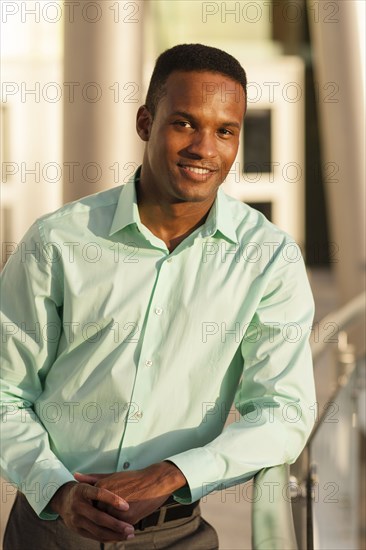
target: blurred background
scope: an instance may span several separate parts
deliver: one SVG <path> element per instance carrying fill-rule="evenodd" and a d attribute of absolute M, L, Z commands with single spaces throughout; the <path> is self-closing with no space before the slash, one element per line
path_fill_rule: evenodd
<path fill-rule="evenodd" d="M 364 132 L 365 70 L 365 0 L 255 0 L 217 2 L 195 0 L 3 1 L 1 5 L 1 214 L 2 266 L 35 218 L 83 196 L 125 183 L 141 162 L 143 147 L 135 131 L 135 113 L 144 100 L 155 59 L 162 51 L 176 44 L 198 42 L 226 50 L 240 60 L 248 76 L 248 108 L 238 155 L 224 185 L 226 192 L 258 209 L 297 240 L 304 255 L 316 303 L 316 315 L 311 337 L 319 402 L 314 433 L 301 457 L 291 469 L 292 507 L 299 548 L 366 548 L 365 505 L 365 343 L 364 334 L 366 249 L 365 242 L 365 136 Z M 246 485 L 237 489 L 210 495 L 202 505 L 204 516 L 218 528 L 222 550 L 251 549 L 251 485 Z M 2 481 L 2 530 L 16 489 Z"/>

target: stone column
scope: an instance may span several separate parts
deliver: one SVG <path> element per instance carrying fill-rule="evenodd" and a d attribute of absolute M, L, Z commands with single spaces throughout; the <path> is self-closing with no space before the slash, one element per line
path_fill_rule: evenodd
<path fill-rule="evenodd" d="M 322 146 L 322 162 L 329 213 L 331 241 L 331 259 L 336 272 L 339 289 L 340 303 L 346 302 L 364 289 L 364 278 L 366 262 L 365 231 L 365 175 L 364 152 L 365 144 L 364 121 L 364 85 L 362 55 L 362 43 L 364 39 L 358 21 L 361 16 L 359 9 L 363 3 L 352 0 L 343 1 L 339 0 L 327 3 L 309 1 L 309 17 L 316 75 Z"/>
<path fill-rule="evenodd" d="M 67 202 L 124 183 L 142 159 L 142 145 L 135 131 L 135 117 L 137 109 L 144 99 L 141 95 L 142 81 L 142 47 L 143 1 L 112 1 L 106 0 L 92 1 L 65 1 L 64 54 L 64 125 L 63 158 L 64 166 L 63 201 Z"/>

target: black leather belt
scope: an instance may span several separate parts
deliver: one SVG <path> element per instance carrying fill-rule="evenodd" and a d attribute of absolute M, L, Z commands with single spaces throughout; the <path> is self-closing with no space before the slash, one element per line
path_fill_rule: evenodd
<path fill-rule="evenodd" d="M 149 527 L 152 527 L 158 525 L 159 521 L 163 514 L 165 514 L 163 521 L 163 523 L 192 516 L 194 509 L 199 505 L 199 501 L 186 505 L 182 505 L 176 502 L 173 497 L 169 497 L 167 501 L 157 510 L 148 516 L 142 519 L 134 525 L 134 528 L 141 531 Z"/>

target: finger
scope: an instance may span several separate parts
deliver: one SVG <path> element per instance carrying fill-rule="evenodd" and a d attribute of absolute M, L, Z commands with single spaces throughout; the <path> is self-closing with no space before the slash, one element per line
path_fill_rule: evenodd
<path fill-rule="evenodd" d="M 125 514 L 127 513 L 126 511 L 118 510 L 115 508 L 109 505 L 107 505 L 101 502 L 97 502 L 95 505 L 98 509 L 118 519 L 125 520 Z"/>
<path fill-rule="evenodd" d="M 78 481 L 84 483 L 92 484 L 94 485 L 98 480 L 108 476 L 111 474 L 82 474 L 84 473 L 75 472 L 74 474 L 74 478 Z"/>
<path fill-rule="evenodd" d="M 77 527 L 79 528 L 75 531 L 82 536 L 99 542 L 120 542 L 124 540 L 129 540 L 134 538 L 134 534 L 128 532 L 120 533 L 120 534 L 85 522 L 85 528 Z"/>
<path fill-rule="evenodd" d="M 80 487 L 82 498 L 93 501 L 99 501 L 111 506 L 116 509 L 122 511 L 127 511 L 129 508 L 129 504 L 123 498 L 112 492 L 106 489 L 86 484 L 82 484 L 78 487 Z"/>
<path fill-rule="evenodd" d="M 100 536 L 103 530 L 103 537 L 108 537 L 108 540 L 124 540 L 129 535 L 134 535 L 134 527 L 130 524 L 124 521 L 119 520 L 103 512 L 85 504 L 79 508 L 78 527 L 86 530 L 95 535 Z"/>

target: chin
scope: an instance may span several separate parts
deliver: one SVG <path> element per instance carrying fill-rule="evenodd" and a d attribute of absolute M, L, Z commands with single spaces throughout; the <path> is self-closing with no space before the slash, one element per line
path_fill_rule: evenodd
<path fill-rule="evenodd" d="M 215 198 L 216 194 L 221 182 L 211 182 L 208 184 L 204 181 L 199 182 L 189 181 L 186 178 L 182 178 L 180 174 L 177 174 L 170 170 L 169 179 L 170 195 L 173 202 L 204 202 L 209 200 Z"/>
<path fill-rule="evenodd" d="M 177 200 L 180 202 L 182 201 L 189 202 L 203 202 L 207 201 L 211 199 L 216 195 L 217 189 L 214 192 L 210 193 L 204 192 L 192 189 L 192 190 L 185 192 L 181 191 L 176 193 Z"/>

